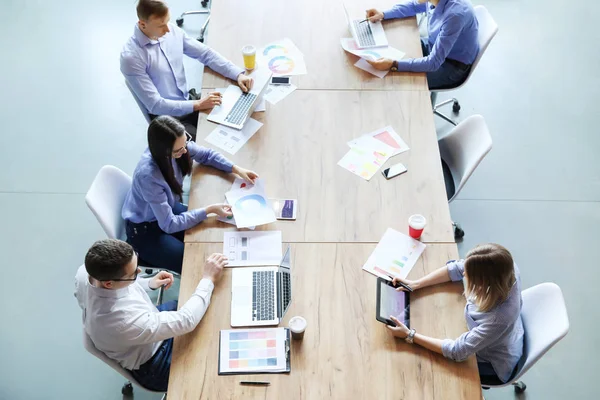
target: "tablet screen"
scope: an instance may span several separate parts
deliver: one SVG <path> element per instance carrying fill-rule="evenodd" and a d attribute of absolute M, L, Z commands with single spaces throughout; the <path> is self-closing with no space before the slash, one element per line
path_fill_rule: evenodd
<path fill-rule="evenodd" d="M 378 300 L 378 320 L 382 320 L 387 321 L 391 315 L 395 317 L 409 327 L 409 303 L 408 292 L 400 291 L 401 292 L 396 291 L 394 287 L 390 286 L 383 280 L 378 280 L 379 285 L 378 292 L 380 296 Z"/>

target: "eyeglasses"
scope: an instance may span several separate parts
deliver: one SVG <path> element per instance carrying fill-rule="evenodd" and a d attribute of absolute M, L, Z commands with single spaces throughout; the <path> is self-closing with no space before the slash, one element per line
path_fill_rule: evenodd
<path fill-rule="evenodd" d="M 173 151 L 173 155 L 178 156 L 182 154 L 183 154 L 184 150 L 187 149 L 188 144 L 192 141 L 192 137 L 187 131 L 185 132 L 186 136 L 186 142 L 184 146 L 179 149 Z"/>

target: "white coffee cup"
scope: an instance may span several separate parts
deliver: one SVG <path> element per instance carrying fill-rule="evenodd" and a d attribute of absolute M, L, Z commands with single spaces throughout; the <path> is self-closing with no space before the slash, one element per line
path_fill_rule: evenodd
<path fill-rule="evenodd" d="M 300 316 L 294 316 L 289 320 L 288 326 L 292 334 L 292 338 L 299 340 L 303 339 L 304 333 L 307 326 L 307 322 L 306 319 Z"/>

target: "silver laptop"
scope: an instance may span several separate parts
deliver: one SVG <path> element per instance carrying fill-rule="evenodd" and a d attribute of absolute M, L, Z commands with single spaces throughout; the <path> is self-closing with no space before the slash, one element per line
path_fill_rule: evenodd
<path fill-rule="evenodd" d="M 264 267 L 234 268 L 232 275 L 231 327 L 252 326 L 278 325 L 288 309 L 291 301 L 291 271 L 290 248 L 289 245 L 278 267 Z"/>
<path fill-rule="evenodd" d="M 264 93 L 269 83 L 272 73 L 266 69 L 254 71 L 250 76 L 254 79 L 253 88 L 248 93 L 244 93 L 237 85 L 230 85 L 222 95 L 222 104 L 213 108 L 207 119 L 210 121 L 237 129 L 241 129 L 248 118 L 252 113 L 261 100 Z"/>
<path fill-rule="evenodd" d="M 373 23 L 369 21 L 362 22 L 364 18 L 355 20 L 351 20 L 344 3 L 342 3 L 350 31 L 358 47 L 362 49 L 366 48 L 383 47 L 388 46 L 388 42 L 381 22 Z"/>

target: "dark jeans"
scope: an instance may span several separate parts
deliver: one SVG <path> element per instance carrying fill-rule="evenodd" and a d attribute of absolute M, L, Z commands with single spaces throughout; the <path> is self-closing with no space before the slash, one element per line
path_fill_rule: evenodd
<path fill-rule="evenodd" d="M 139 369 L 130 371 L 139 384 L 150 390 L 165 392 L 167 391 L 169 374 L 170 370 L 172 353 L 173 337 L 164 341 L 155 353 L 150 360 L 141 365 Z M 161 311 L 177 311 L 177 301 L 173 300 L 156 307 Z"/>
<path fill-rule="evenodd" d="M 186 130 L 192 137 L 195 142 L 196 138 L 196 134 L 199 114 L 200 112 L 196 111 L 189 114 L 182 116 L 173 116 L 177 119 L 184 125 Z M 151 121 L 158 116 L 149 114 Z"/>
<path fill-rule="evenodd" d="M 149 263 L 151 267 L 155 267 L 181 273 L 184 249 L 184 237 L 185 231 L 168 234 L 161 230 L 157 222 L 146 222 L 137 224 L 127 221 L 126 226 L 127 241 L 138 253 L 141 260 Z M 177 215 L 187 211 L 187 206 L 180 203 L 176 202 L 173 208 L 173 213 Z"/>
<path fill-rule="evenodd" d="M 471 65 L 467 65 L 455 60 L 449 59 L 447 58 L 437 71 L 427 72 L 427 77 L 429 88 L 430 90 L 443 89 L 448 89 L 456 87 L 463 83 L 467 78 L 471 69 Z M 429 44 L 423 39 L 421 39 L 421 44 L 424 57 L 430 54 Z"/>

